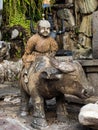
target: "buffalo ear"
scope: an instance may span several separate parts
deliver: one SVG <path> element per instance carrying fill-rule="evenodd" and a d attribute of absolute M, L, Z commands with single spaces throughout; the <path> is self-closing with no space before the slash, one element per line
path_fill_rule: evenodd
<path fill-rule="evenodd" d="M 59 64 L 59 61 L 56 59 L 52 57 L 50 57 L 50 62 L 53 67 L 58 68 Z"/>
<path fill-rule="evenodd" d="M 50 62 L 53 67 L 59 70 L 64 73 L 69 73 L 75 71 L 75 68 L 74 63 L 73 63 L 69 61 L 63 62 L 65 61 L 58 61 L 58 60 L 54 58 L 50 58 Z"/>
<path fill-rule="evenodd" d="M 74 71 L 75 71 L 75 67 L 73 63 L 69 62 L 60 62 L 58 66 L 58 69 L 63 72 L 66 73 L 70 73 Z"/>

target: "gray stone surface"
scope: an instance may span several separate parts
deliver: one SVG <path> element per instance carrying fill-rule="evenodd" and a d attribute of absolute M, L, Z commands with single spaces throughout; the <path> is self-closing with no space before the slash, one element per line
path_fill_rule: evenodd
<path fill-rule="evenodd" d="M 10 118 L 10 117 L 6 118 L 0 118 L 0 130 L 30 130 L 30 128 L 28 128 L 24 125 L 26 124 L 21 123 L 19 120 Z"/>
<path fill-rule="evenodd" d="M 92 26 L 93 30 L 93 34 L 92 45 L 92 52 L 93 50 L 92 54 L 93 52 L 93 58 L 98 59 L 98 11 L 97 11 L 93 13 L 93 28 Z"/>
<path fill-rule="evenodd" d="M 16 61 L 16 62 L 5 60 L 4 61 L 0 63 L 0 83 L 3 83 L 4 81 L 8 81 L 12 82 L 17 80 L 19 75 L 20 70 L 21 72 L 22 66 L 22 60 Z"/>
<path fill-rule="evenodd" d="M 78 118 L 79 118 L 79 121 L 82 125 L 92 127 L 90 128 L 98 129 L 98 104 L 97 103 L 93 104 L 94 103 L 90 103 L 86 105 L 81 108 Z"/>

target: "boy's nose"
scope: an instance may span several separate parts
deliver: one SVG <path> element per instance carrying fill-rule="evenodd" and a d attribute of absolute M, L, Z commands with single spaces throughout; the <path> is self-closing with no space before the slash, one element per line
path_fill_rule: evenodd
<path fill-rule="evenodd" d="M 43 29 L 46 31 L 47 31 L 47 28 Z"/>

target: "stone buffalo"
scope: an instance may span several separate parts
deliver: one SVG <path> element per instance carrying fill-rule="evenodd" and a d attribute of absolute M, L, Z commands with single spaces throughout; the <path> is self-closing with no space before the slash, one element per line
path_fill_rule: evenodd
<path fill-rule="evenodd" d="M 66 108 L 64 97 L 65 94 L 68 94 L 76 96 L 80 98 L 86 98 L 92 95 L 93 91 L 93 87 L 89 85 L 84 72 L 81 66 L 77 61 L 61 62 L 58 60 L 54 58 L 50 58 L 46 56 L 41 56 L 36 59 L 36 60 L 31 66 L 28 72 L 28 83 L 25 83 L 24 80 L 24 75 L 23 71 L 25 70 L 22 70 L 20 78 L 21 92 L 21 116 L 26 116 L 28 113 L 28 106 L 30 97 L 32 97 L 32 101 L 34 106 L 32 124 L 33 127 L 40 129 L 47 126 L 47 122 L 45 118 L 44 103 L 45 99 L 51 99 L 54 97 L 56 98 L 57 110 L 57 116 L 60 120 L 62 118 L 60 117 L 65 117 L 65 121 L 68 114 Z"/>

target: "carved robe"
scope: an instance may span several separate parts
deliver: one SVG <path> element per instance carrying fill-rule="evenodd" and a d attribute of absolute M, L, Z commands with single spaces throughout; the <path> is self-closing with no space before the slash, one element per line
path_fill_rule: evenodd
<path fill-rule="evenodd" d="M 96 0 L 75 0 L 75 2 L 76 12 L 80 12 L 80 13 L 82 16 L 82 21 L 80 25 L 79 31 L 80 35 L 79 36 L 80 44 L 82 44 L 84 46 L 88 46 L 86 47 L 91 46 L 91 42 L 92 32 L 92 13 L 96 10 L 98 5 L 98 1 Z M 80 40 L 81 39 L 83 40 Z"/>
<path fill-rule="evenodd" d="M 56 41 L 51 37 L 49 37 L 45 38 L 39 35 L 40 34 L 36 34 L 32 36 L 28 41 L 25 49 L 25 53 L 22 58 L 23 62 L 26 68 L 27 67 L 31 64 L 31 62 L 35 61 L 35 58 L 40 55 L 46 55 L 51 54 L 49 55 L 54 54 L 55 56 L 55 53 L 58 49 L 58 45 Z"/>
<path fill-rule="evenodd" d="M 92 40 L 92 21 L 93 23 L 92 18 L 92 13 L 97 10 L 98 5 L 98 1 L 96 0 L 74 0 L 75 10 L 76 25 L 79 26 L 78 33 L 78 38 L 76 47 L 74 51 L 74 55 L 75 59 L 82 58 L 92 58 L 92 44 L 91 46 Z"/>
<path fill-rule="evenodd" d="M 89 15 L 97 9 L 98 2 L 96 1 L 98 0 L 76 0 L 77 7 L 81 14 L 84 15 L 83 18 L 80 28 L 79 32 L 81 32 L 88 36 L 92 36 L 91 33 L 91 22 L 92 18 L 91 17 L 93 16 Z"/>

